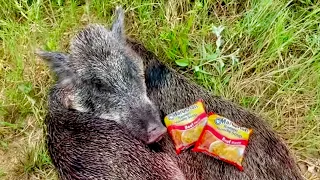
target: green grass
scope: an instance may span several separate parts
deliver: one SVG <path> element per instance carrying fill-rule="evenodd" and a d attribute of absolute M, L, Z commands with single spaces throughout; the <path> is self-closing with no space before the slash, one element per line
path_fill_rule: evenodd
<path fill-rule="evenodd" d="M 46 96 L 53 79 L 45 63 L 35 57 L 34 51 L 37 47 L 49 50 L 67 51 L 70 38 L 80 29 L 90 23 L 102 23 L 109 27 L 115 5 L 122 4 L 126 10 L 126 31 L 128 35 L 142 42 L 150 50 L 156 53 L 160 59 L 213 92 L 235 102 L 264 116 L 272 126 L 286 141 L 299 160 L 310 166 L 320 167 L 315 163 L 320 157 L 320 78 L 320 3 L 308 0 L 287 1 L 273 0 L 221 0 L 216 2 L 207 0 L 170 0 L 166 1 L 162 0 L 126 0 L 122 1 L 112 0 L 73 1 L 61 0 L 0 0 L 0 65 L 0 151 L 3 155 L 0 160 L 12 165 L 0 164 L 0 176 L 9 179 L 57 179 L 44 146 L 42 133 L 44 117 L 46 110 Z M 213 27 L 225 27 L 219 38 L 213 31 Z M 217 48 L 217 40 L 223 39 L 221 46 Z M 12 157 L 18 158 L 16 162 L 12 163 Z M 312 178 L 310 174 L 306 173 L 306 178 Z"/>

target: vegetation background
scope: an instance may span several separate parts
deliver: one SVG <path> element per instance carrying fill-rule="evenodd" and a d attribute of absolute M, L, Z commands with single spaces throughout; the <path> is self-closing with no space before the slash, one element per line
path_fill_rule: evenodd
<path fill-rule="evenodd" d="M 262 115 L 283 138 L 297 157 L 297 161 L 306 179 L 320 179 L 320 40 L 320 1 L 305 0 L 182 0 L 36 0 L 0 0 L 0 81 L 0 179 L 57 179 L 57 175 L 51 162 L 44 144 L 43 120 L 46 112 L 46 96 L 54 79 L 45 63 L 35 56 L 34 51 L 37 47 L 55 51 L 68 51 L 69 41 L 76 32 L 90 23 L 100 23 L 110 26 L 115 6 L 121 4 L 126 10 L 126 31 L 129 36 L 140 41 L 150 50 L 157 54 L 159 58 L 217 95 L 224 97 Z"/>

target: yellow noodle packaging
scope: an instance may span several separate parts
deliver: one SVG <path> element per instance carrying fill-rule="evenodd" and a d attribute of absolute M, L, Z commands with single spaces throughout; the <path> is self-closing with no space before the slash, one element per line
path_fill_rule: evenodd
<path fill-rule="evenodd" d="M 182 150 L 186 149 L 194 145 L 200 136 L 205 125 L 207 120 L 207 114 L 206 114 L 202 100 L 199 100 L 194 104 L 186 108 L 177 111 L 170 114 L 165 117 L 164 121 L 166 126 L 167 126 L 168 132 L 172 139 L 175 145 L 177 155 L 180 154 Z"/>
<path fill-rule="evenodd" d="M 210 112 L 207 116 L 202 100 L 199 100 L 194 104 L 186 108 L 177 111 L 170 114 L 165 117 L 164 122 L 168 129 L 168 132 L 175 145 L 176 153 L 179 154 L 184 150 L 194 145 L 193 152 L 201 152 L 214 157 L 235 166 L 242 171 L 243 169 L 242 163 L 244 156 L 245 150 L 248 144 L 249 138 L 252 132 L 252 129 L 239 126 L 228 119 L 217 114 Z"/>

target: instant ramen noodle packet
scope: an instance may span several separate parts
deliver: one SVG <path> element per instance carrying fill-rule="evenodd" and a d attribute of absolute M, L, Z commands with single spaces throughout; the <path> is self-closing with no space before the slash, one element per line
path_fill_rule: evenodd
<path fill-rule="evenodd" d="M 249 138 L 252 132 L 252 129 L 241 127 L 234 123 L 228 119 L 213 113 L 208 113 L 208 121 L 201 134 L 192 151 L 198 152 L 202 152 L 206 154 L 210 155 L 216 158 L 236 166 L 239 170 L 243 170 L 242 162 L 244 157 L 245 148 L 247 147 Z"/>
<path fill-rule="evenodd" d="M 194 145 L 198 139 L 207 121 L 207 115 L 202 100 L 199 100 L 194 104 L 186 108 L 177 111 L 167 115 L 164 119 L 165 124 L 168 130 L 170 136 L 174 143 L 177 154 L 180 154 L 182 150 L 186 149 Z"/>

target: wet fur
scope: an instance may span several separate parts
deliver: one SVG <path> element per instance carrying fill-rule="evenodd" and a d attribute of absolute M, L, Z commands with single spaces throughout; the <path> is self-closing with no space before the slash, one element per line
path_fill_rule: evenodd
<path fill-rule="evenodd" d="M 178 162 L 181 169 L 185 174 L 188 179 L 211 179 L 230 180 L 234 179 L 249 180 L 298 180 L 303 179 L 292 155 L 283 141 L 266 123 L 262 118 L 220 97 L 215 96 L 201 87 L 192 82 L 172 69 L 161 63 L 153 53 L 149 51 L 142 45 L 132 40 L 127 41 L 140 57 L 142 57 L 145 68 L 145 74 L 148 96 L 158 107 L 164 114 L 168 114 L 177 110 L 188 106 L 194 103 L 200 98 L 204 100 L 207 112 L 212 111 L 228 118 L 241 126 L 247 127 L 253 129 L 253 133 L 250 139 L 249 145 L 246 151 L 245 158 L 243 163 L 244 171 L 241 172 L 233 166 L 203 154 L 192 152 L 189 150 L 176 157 L 170 137 L 166 136 L 159 144 L 163 152 L 168 153 L 171 157 L 175 157 Z"/>
<path fill-rule="evenodd" d="M 184 176 L 177 166 L 173 158 L 164 153 L 152 151 L 144 144 L 150 137 L 149 133 L 154 133 L 159 128 L 165 128 L 161 123 L 158 111 L 146 95 L 146 91 L 141 60 L 137 61 L 138 56 L 121 41 L 122 28 L 118 25 L 124 23 L 121 19 L 122 13 L 117 9 L 118 16 L 111 32 L 99 25 L 90 26 L 79 33 L 72 42 L 71 54 L 43 51 L 39 50 L 36 54 L 45 59 L 57 76 L 57 82 L 49 93 L 48 104 L 48 112 L 45 123 L 47 128 L 47 142 L 49 153 L 54 165 L 58 170 L 61 179 L 143 179 L 147 180 L 160 179 L 185 180 Z"/>
<path fill-rule="evenodd" d="M 99 179 L 118 180 L 123 179 L 134 180 L 138 179 L 149 180 L 157 179 L 165 180 L 169 179 L 176 180 L 184 180 L 184 176 L 177 167 L 173 159 L 164 153 L 157 153 L 146 147 L 146 145 L 139 140 L 132 137 L 128 130 L 114 121 L 113 120 L 103 119 L 96 117 L 92 113 L 80 112 L 76 110 L 65 108 L 61 101 L 65 98 L 65 95 L 70 93 L 68 87 L 58 84 L 50 91 L 49 100 L 49 109 L 46 118 L 46 124 L 48 133 L 47 138 L 48 149 L 53 162 L 59 173 L 60 178 L 65 180 L 84 179 L 82 180 L 95 179 Z"/>
<path fill-rule="evenodd" d="M 116 16 L 111 31 L 100 25 L 90 25 L 78 33 L 71 41 L 71 48 L 70 54 L 60 53 L 54 52 L 38 51 L 38 55 L 44 59 L 47 60 L 52 69 L 58 76 L 58 83 L 62 84 L 67 83 L 72 84 L 69 96 L 64 99 L 64 105 L 69 108 L 77 110 L 81 112 L 90 112 L 101 118 L 113 120 L 129 129 L 132 134 L 146 143 L 149 143 L 167 131 L 161 122 L 159 111 L 147 96 L 142 59 L 126 45 L 123 29 L 123 20 L 124 16 L 122 8 L 116 8 Z"/>

